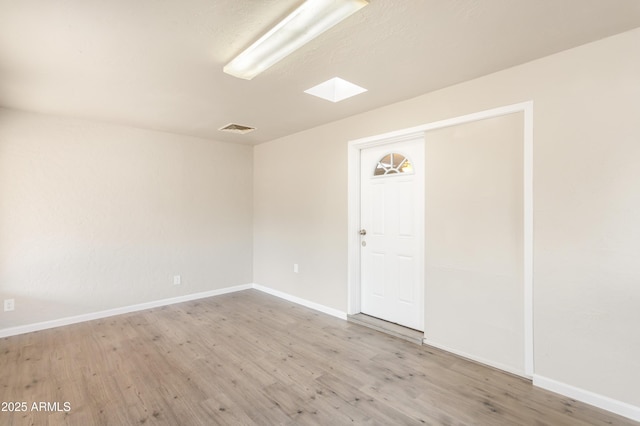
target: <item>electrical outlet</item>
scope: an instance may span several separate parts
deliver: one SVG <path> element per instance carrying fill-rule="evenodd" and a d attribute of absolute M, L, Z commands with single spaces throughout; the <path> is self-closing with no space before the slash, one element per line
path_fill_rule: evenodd
<path fill-rule="evenodd" d="M 173 285 L 181 285 L 181 276 L 179 275 L 175 275 L 173 278 Z"/>
<path fill-rule="evenodd" d="M 295 273 L 299 273 L 299 267 L 297 263 L 293 265 L 293 272 Z"/>
<path fill-rule="evenodd" d="M 15 299 L 5 299 L 4 302 L 4 310 L 5 312 L 12 311 L 15 309 Z"/>

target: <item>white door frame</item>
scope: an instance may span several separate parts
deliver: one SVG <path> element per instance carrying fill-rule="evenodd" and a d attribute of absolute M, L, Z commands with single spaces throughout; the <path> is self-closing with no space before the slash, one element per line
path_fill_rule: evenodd
<path fill-rule="evenodd" d="M 353 140 L 348 143 L 348 315 L 360 313 L 361 294 L 360 289 L 360 208 L 360 154 L 362 149 L 423 137 L 429 131 L 506 115 L 522 112 L 524 117 L 523 147 L 524 217 L 523 235 L 524 251 L 524 331 L 525 375 L 532 378 L 534 373 L 533 310 L 533 101 L 520 103 L 474 113 L 374 136 Z"/>

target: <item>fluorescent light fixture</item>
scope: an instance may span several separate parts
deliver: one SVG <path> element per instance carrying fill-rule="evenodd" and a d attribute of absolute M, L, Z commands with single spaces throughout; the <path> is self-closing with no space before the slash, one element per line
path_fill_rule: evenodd
<path fill-rule="evenodd" d="M 368 0 L 307 0 L 287 17 L 230 62 L 223 68 L 224 72 L 239 78 L 250 80 L 316 37 L 368 4 Z"/>
<path fill-rule="evenodd" d="M 313 87 L 304 91 L 306 93 L 334 102 L 338 102 L 367 91 L 367 89 L 363 88 L 338 77 L 333 78 Z"/>

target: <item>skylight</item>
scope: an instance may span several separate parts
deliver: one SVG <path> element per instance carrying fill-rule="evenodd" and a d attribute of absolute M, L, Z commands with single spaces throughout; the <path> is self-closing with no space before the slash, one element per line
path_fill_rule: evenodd
<path fill-rule="evenodd" d="M 306 90 L 304 92 L 335 103 L 362 93 L 368 90 L 338 77 L 335 77 L 311 88 Z"/>

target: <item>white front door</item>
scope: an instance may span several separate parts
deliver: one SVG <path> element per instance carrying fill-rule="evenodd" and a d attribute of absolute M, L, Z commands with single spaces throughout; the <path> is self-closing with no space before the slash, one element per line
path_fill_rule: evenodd
<path fill-rule="evenodd" d="M 361 150 L 361 247 L 361 312 L 391 322 L 424 331 L 424 143 L 423 137 Z"/>

